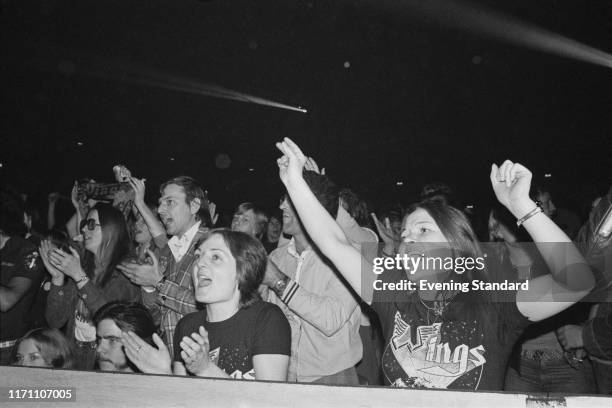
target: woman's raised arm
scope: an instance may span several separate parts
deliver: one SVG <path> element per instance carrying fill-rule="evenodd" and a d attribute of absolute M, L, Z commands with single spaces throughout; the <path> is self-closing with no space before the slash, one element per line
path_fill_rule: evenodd
<path fill-rule="evenodd" d="M 590 268 L 585 260 L 567 235 L 550 219 L 545 215 L 529 197 L 532 175 L 530 171 L 520 164 L 507 160 L 500 166 L 492 165 L 490 177 L 493 189 L 498 200 L 512 213 L 531 236 L 551 273 L 529 281 L 529 289 L 517 292 L 517 305 L 520 312 L 532 321 L 539 321 L 558 313 L 580 300 L 593 288 L 595 280 Z"/>

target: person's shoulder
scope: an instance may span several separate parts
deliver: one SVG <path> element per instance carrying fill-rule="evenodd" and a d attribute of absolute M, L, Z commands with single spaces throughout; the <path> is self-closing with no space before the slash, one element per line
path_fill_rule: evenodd
<path fill-rule="evenodd" d="M 256 318 L 257 319 L 266 318 L 273 318 L 279 316 L 285 317 L 283 312 L 280 307 L 275 304 L 261 300 L 258 300 L 247 308 L 243 309 L 246 313 L 244 313 Z"/>
<path fill-rule="evenodd" d="M 285 258 L 289 255 L 288 250 L 289 240 L 270 252 L 269 257 L 271 259 L 276 261 Z"/>
<path fill-rule="evenodd" d="M 180 327 L 186 327 L 190 326 L 194 324 L 199 324 L 202 322 L 206 320 L 205 317 L 205 310 L 201 310 L 187 314 L 180 319 L 177 324 L 177 329 L 180 325 Z"/>
<path fill-rule="evenodd" d="M 24 256 L 33 252 L 37 252 L 37 247 L 31 242 L 24 238 L 20 236 L 12 236 L 5 245 L 5 248 L 10 251 L 14 251 L 19 254 Z"/>

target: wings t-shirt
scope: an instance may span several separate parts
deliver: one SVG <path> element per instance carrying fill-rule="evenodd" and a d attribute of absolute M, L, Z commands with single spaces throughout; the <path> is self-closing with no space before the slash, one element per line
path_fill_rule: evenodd
<path fill-rule="evenodd" d="M 186 315 L 179 321 L 175 331 L 174 338 L 175 349 L 174 356 L 175 361 L 182 362 L 180 343 L 182 338 L 198 332 L 200 326 L 204 326 L 207 332 L 210 346 L 209 354 L 212 361 L 232 378 L 243 379 L 256 379 L 252 361 L 253 356 L 261 354 L 272 354 L 291 355 L 291 333 L 289 324 L 284 314 L 278 306 L 264 301 L 258 301 L 249 307 L 241 309 L 229 319 L 218 322 L 206 322 L 206 309 Z"/>
<path fill-rule="evenodd" d="M 402 291 L 384 292 L 375 291 L 372 306 L 379 316 L 385 340 L 385 347 L 382 358 L 382 366 L 385 382 L 390 385 L 403 387 L 478 390 L 502 390 L 507 363 L 513 346 L 529 322 L 518 310 L 515 300 L 516 291 L 488 293 L 484 292 L 459 292 L 446 307 L 441 317 L 436 316 L 420 299 L 417 292 Z M 397 282 L 405 277 L 404 272 L 390 271 L 381 276 L 385 282 Z"/>

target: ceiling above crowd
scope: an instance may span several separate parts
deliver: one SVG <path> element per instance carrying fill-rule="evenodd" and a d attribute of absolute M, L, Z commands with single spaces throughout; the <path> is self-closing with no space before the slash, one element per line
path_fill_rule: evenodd
<path fill-rule="evenodd" d="M 612 69 L 515 45 L 470 29 L 469 24 L 447 24 L 454 16 L 443 18 L 419 11 L 415 1 L 384 1 L 354 0 L 246 1 L 242 0 L 32 1 L 3 0 L 0 31 L 3 103 L 1 166 L 2 180 L 35 194 L 46 194 L 55 189 L 68 190 L 72 180 L 86 176 L 112 181 L 112 165 L 122 162 L 154 185 L 171 175 L 195 175 L 225 207 L 247 199 L 275 203 L 282 190 L 276 176 L 274 142 L 287 135 L 293 138 L 338 181 L 372 198 L 411 199 L 427 181 L 447 181 L 465 196 L 487 197 L 489 163 L 510 157 L 533 168 L 536 175 L 550 174 L 562 185 L 605 185 L 611 178 L 600 170 L 610 156 Z M 471 8 L 493 11 L 612 53 L 612 8 L 608 2 L 522 0 L 518 1 L 471 1 Z M 210 89 L 222 89 L 307 109 L 305 113 L 211 95 Z M 438 12 L 444 12 L 444 2 L 439 2 Z"/>

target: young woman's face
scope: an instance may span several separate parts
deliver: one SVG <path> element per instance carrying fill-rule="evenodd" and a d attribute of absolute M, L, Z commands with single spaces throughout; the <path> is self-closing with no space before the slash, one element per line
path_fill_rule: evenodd
<path fill-rule="evenodd" d="M 401 234 L 402 240 L 405 243 L 417 242 L 418 243 L 424 243 L 428 242 L 433 243 L 437 243 L 442 242 L 447 243 L 448 241 L 441 231 L 439 227 L 435 221 L 427 211 L 421 208 L 417 208 L 414 212 L 406 216 L 404 222 Z"/>
<path fill-rule="evenodd" d="M 101 246 L 102 242 L 102 228 L 100 224 L 97 210 L 93 210 L 88 213 L 86 220 L 86 224 L 82 227 L 81 231 L 83 236 L 84 244 L 85 248 L 90 252 L 97 254 Z M 93 226 L 93 230 L 89 228 Z"/>
<path fill-rule="evenodd" d="M 199 257 L 193 269 L 192 273 L 195 290 L 195 297 L 198 302 L 207 303 L 209 304 L 230 301 L 239 304 L 240 297 L 236 267 L 236 261 L 221 235 L 217 234 L 213 234 L 205 242 L 201 244 L 196 253 Z"/>
<path fill-rule="evenodd" d="M 37 344 L 34 339 L 26 339 L 21 341 L 17 350 L 15 364 L 18 365 L 32 367 L 50 367 L 52 366 L 45 361 Z"/>
<path fill-rule="evenodd" d="M 407 255 L 414 258 L 434 258 L 438 257 L 442 258 L 449 254 L 449 248 L 448 241 L 431 215 L 425 210 L 418 207 L 415 211 L 405 217 L 401 234 L 402 240 L 398 252 L 400 256 Z M 433 268 L 420 268 L 410 268 L 406 270 L 409 279 L 416 281 L 422 279 L 434 279 L 433 274 L 438 272 Z"/>

